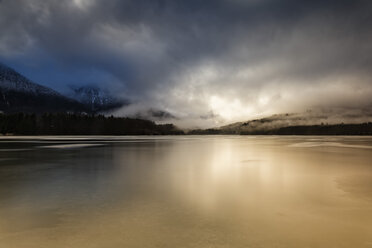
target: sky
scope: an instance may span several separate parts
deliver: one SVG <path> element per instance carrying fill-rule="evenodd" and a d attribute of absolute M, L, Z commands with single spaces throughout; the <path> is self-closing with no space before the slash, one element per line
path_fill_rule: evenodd
<path fill-rule="evenodd" d="M 137 111 L 152 108 L 166 111 L 177 117 L 177 125 L 193 127 L 208 127 L 288 112 L 299 112 L 314 108 L 367 109 L 372 106 L 372 1 L 344 0 L 314 0 L 310 1 L 290 0 L 85 0 L 0 0 L 0 61 L 12 67 L 34 81 L 64 92 L 70 86 L 96 85 L 132 102 L 131 106 L 115 111 L 115 115 L 124 116 Z"/>

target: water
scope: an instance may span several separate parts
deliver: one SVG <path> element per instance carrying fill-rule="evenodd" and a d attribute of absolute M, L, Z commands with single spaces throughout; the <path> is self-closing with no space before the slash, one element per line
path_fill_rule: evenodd
<path fill-rule="evenodd" d="M 372 247 L 372 137 L 335 137 L 215 136 L 182 136 L 174 137 L 56 137 L 0 138 L 0 248 L 55 248 L 181 247 Z"/>

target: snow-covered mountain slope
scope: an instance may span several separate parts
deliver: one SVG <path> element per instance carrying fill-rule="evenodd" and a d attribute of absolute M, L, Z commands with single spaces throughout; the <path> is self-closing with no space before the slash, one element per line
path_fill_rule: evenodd
<path fill-rule="evenodd" d="M 121 107 L 125 105 L 129 104 L 129 102 L 124 100 L 120 100 L 112 96 L 109 92 L 102 89 L 96 86 L 88 86 L 78 87 L 70 86 L 72 93 L 69 94 L 72 98 L 82 103 L 88 107 L 90 111 L 95 112 L 101 112 L 110 111 Z"/>
<path fill-rule="evenodd" d="M 0 63 L 0 112 L 32 112 L 36 113 L 43 112 L 82 112 L 86 111 L 86 107 L 82 104 L 74 100 L 64 96 L 52 89 L 33 82 L 9 67 Z"/>
<path fill-rule="evenodd" d="M 33 94 L 41 94 L 56 95 L 60 95 L 59 93 L 47 87 L 34 83 L 25 77 L 14 70 L 0 63 L 0 87 L 1 89 L 10 91 L 10 90 L 28 93 Z"/>

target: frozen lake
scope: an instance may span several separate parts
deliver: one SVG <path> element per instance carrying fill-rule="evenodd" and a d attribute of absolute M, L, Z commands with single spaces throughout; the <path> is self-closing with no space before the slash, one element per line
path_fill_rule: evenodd
<path fill-rule="evenodd" d="M 0 248 L 60 248 L 175 247 L 286 247 L 372 247 L 372 137 L 264 136 L 207 136 L 103 137 L 0 137 Z"/>

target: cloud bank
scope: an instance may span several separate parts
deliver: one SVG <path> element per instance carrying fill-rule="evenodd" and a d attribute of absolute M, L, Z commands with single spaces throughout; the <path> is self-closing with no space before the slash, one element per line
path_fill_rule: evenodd
<path fill-rule="evenodd" d="M 242 0 L 207 0 L 203 1 L 189 0 L 144 0 L 140 1 L 108 0 L 1 0 L 0 5 L 0 59 L 35 81 L 62 90 L 68 85 L 96 84 L 134 102 L 130 111 L 137 105 L 143 108 L 149 107 L 167 111 L 178 117 L 178 124 L 185 126 L 211 126 L 278 113 L 303 111 L 309 108 L 328 107 L 364 109 L 372 105 L 372 1 L 348 1 Z M 126 115 L 129 110 L 123 109 L 114 114 Z"/>

